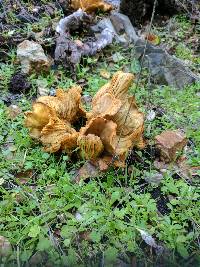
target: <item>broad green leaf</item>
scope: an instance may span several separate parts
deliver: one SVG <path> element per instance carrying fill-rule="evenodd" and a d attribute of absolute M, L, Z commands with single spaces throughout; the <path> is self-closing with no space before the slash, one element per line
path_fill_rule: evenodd
<path fill-rule="evenodd" d="M 71 239 L 65 239 L 64 241 L 64 245 L 67 247 L 69 247 L 70 243 L 71 243 Z"/>
<path fill-rule="evenodd" d="M 33 238 L 37 237 L 40 232 L 40 226 L 36 225 L 35 225 L 31 227 L 29 231 L 28 236 L 32 237 Z"/>
<path fill-rule="evenodd" d="M 47 251 L 52 245 L 51 241 L 47 238 L 43 237 L 42 239 L 41 237 L 37 245 L 37 249 L 40 251 Z"/>
<path fill-rule="evenodd" d="M 97 243 L 100 242 L 101 238 L 101 236 L 99 232 L 93 231 L 90 233 L 90 237 L 92 241 Z"/>

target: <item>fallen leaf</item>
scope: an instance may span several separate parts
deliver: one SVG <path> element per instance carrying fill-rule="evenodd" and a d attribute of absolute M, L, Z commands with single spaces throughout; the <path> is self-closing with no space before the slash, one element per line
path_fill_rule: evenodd
<path fill-rule="evenodd" d="M 151 43 L 154 45 L 156 45 L 160 44 L 160 37 L 154 34 L 148 34 L 150 35 L 146 35 L 145 38 L 146 39 Z"/>
<path fill-rule="evenodd" d="M 95 166 L 89 161 L 88 161 L 77 171 L 77 175 L 75 177 L 75 182 L 78 183 L 82 180 L 89 179 L 87 178 L 92 178 L 93 176 L 93 178 L 98 176 L 99 172 L 98 168 Z"/>
<path fill-rule="evenodd" d="M 109 71 L 108 73 L 108 71 L 104 69 L 100 71 L 101 78 L 102 77 L 106 79 L 110 79 L 111 75 Z"/>
<path fill-rule="evenodd" d="M 30 180 L 33 175 L 33 172 L 30 170 L 26 170 L 28 171 L 22 171 L 17 173 L 15 177 L 18 179 L 21 184 L 25 184 Z"/>
<path fill-rule="evenodd" d="M 109 166 L 103 159 L 99 159 L 98 164 L 99 170 L 103 172 L 107 171 Z"/>
<path fill-rule="evenodd" d="M 89 231 L 85 231 L 79 234 L 80 238 L 87 241 L 91 241 L 90 232 Z"/>

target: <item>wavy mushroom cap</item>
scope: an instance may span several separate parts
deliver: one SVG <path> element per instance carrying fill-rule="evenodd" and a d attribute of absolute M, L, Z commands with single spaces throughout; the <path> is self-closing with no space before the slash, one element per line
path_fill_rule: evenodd
<path fill-rule="evenodd" d="M 70 124 L 58 118 L 50 118 L 50 120 L 48 124 L 42 129 L 41 133 L 41 137 L 40 139 L 45 148 L 45 151 L 52 152 L 50 153 L 56 152 L 60 149 L 65 146 L 66 147 L 67 146 L 66 141 L 67 139 L 70 143 L 70 136 L 76 134 L 76 130 L 72 128 Z M 70 144 L 74 149 L 74 143 L 68 144 L 68 149 L 70 148 Z"/>
<path fill-rule="evenodd" d="M 44 104 L 39 102 L 35 102 L 32 106 L 32 111 L 25 112 L 25 123 L 24 121 L 25 127 L 29 128 L 30 132 L 30 136 L 33 138 L 39 138 L 40 136 L 41 131 L 44 126 L 48 124 L 50 117 L 55 115 L 55 112 L 48 107 L 48 106 Z"/>
<path fill-rule="evenodd" d="M 56 96 L 43 96 L 38 98 L 37 102 L 40 102 L 45 104 L 56 112 L 57 116 L 61 119 L 65 119 L 69 122 L 73 122 L 77 119 L 77 115 L 79 114 L 81 102 L 81 94 L 82 90 L 80 86 L 75 86 L 66 91 L 59 89 L 56 92 Z"/>

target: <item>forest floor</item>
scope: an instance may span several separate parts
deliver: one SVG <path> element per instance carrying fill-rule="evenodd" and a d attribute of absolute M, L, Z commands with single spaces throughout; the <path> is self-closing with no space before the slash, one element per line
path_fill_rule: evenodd
<path fill-rule="evenodd" d="M 29 21 L 18 15 L 20 6 L 16 5 L 3 7 L 0 0 L 1 19 L 0 44 L 0 123 L 1 127 L 0 138 L 0 193 L 1 197 L 0 208 L 0 266 L 200 266 L 200 260 L 200 141 L 200 82 L 180 89 L 153 84 L 149 77 L 148 69 L 143 69 L 137 89 L 134 84 L 130 89 L 130 94 L 134 94 L 138 105 L 146 117 L 144 135 L 149 144 L 143 151 L 131 151 L 126 169 L 112 169 L 95 177 L 75 183 L 74 178 L 77 169 L 84 164 L 84 161 L 75 161 L 63 153 L 50 154 L 43 151 L 41 144 L 31 139 L 27 130 L 24 126 L 24 112 L 31 109 L 32 101 L 37 98 L 38 88 L 42 83 L 51 93 L 57 88 L 67 89 L 74 84 L 80 84 L 83 89 L 83 95 L 92 96 L 102 87 L 117 70 L 133 73 L 137 76 L 140 71 L 140 65 L 134 55 L 134 45 L 124 48 L 114 43 L 93 57 L 85 57 L 78 66 L 75 74 L 65 67 L 53 65 L 49 73 L 32 74 L 27 79 L 27 84 L 17 85 L 17 81 L 11 82 L 16 73 L 20 73 L 20 65 L 16 56 L 17 45 L 26 38 L 32 39 L 38 33 L 45 29 L 49 32 L 41 41 L 46 54 L 53 56 L 55 45 L 55 25 L 63 15 L 62 7 L 41 0 L 42 10 L 37 21 Z M 199 40 L 200 25 L 194 23 L 183 14 L 154 22 L 151 32 L 160 38 L 160 43 L 169 53 L 177 56 L 196 73 L 200 71 Z M 181 157 L 180 162 L 166 165 L 159 170 L 156 164 L 157 158 L 154 143 L 155 136 L 168 129 L 180 129 L 185 132 L 188 142 Z M 36 7 L 36 1 L 24 1 L 24 5 L 31 14 Z M 11 112 L 10 105 L 16 105 L 19 114 L 16 116 Z M 154 248 L 147 243 L 152 243 L 153 237 L 158 247 Z M 27 87 L 24 93 L 22 86 Z"/>

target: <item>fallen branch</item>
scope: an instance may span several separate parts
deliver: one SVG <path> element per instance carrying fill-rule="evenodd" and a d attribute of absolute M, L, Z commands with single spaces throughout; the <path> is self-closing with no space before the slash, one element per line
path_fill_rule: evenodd
<path fill-rule="evenodd" d="M 55 60 L 58 62 L 66 63 L 75 65 L 80 62 L 82 56 L 92 56 L 96 54 L 96 53 L 112 43 L 114 36 L 114 32 L 107 28 L 103 29 L 96 41 L 89 41 L 84 43 L 78 40 L 74 41 L 69 33 L 82 27 L 84 23 L 90 23 L 93 18 L 80 9 L 75 12 L 69 16 L 63 19 L 61 19 L 56 29 L 59 35 L 57 39 L 55 53 Z"/>
<path fill-rule="evenodd" d="M 80 9 L 78 10 L 72 14 L 60 20 L 56 28 L 56 32 L 60 34 L 61 35 L 63 35 L 70 32 L 70 30 L 73 31 L 81 27 L 84 22 L 91 22 L 92 19 L 93 18 L 81 9 Z"/>

